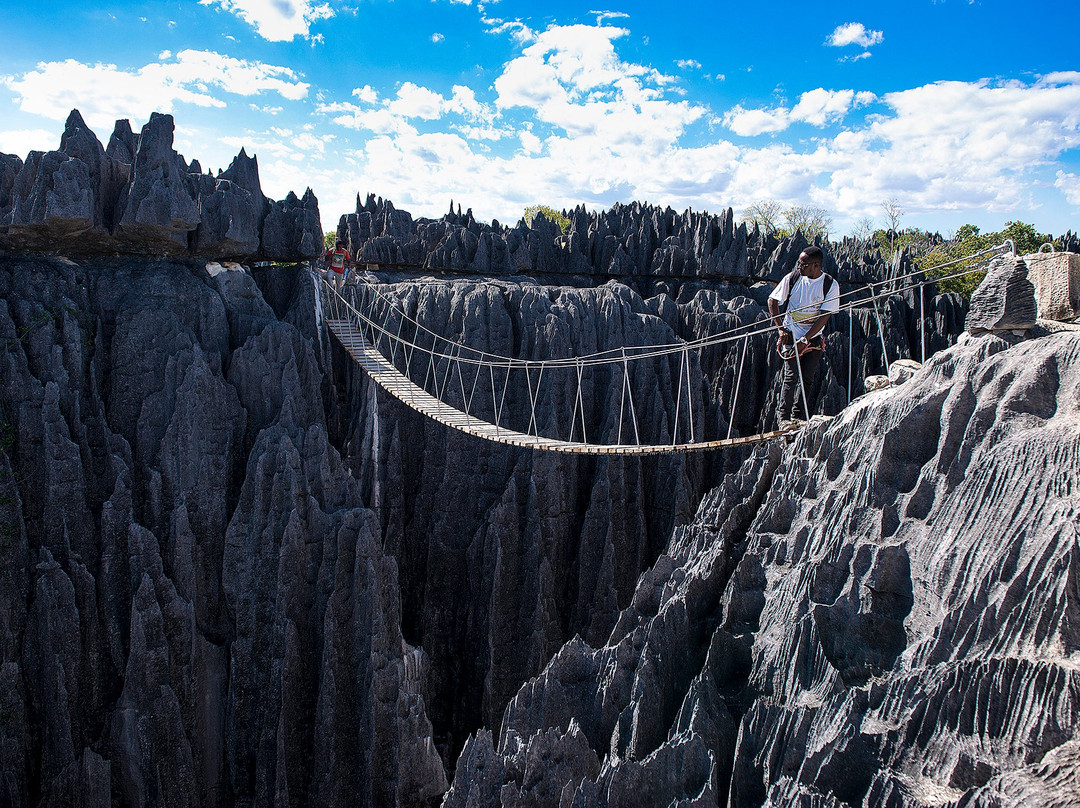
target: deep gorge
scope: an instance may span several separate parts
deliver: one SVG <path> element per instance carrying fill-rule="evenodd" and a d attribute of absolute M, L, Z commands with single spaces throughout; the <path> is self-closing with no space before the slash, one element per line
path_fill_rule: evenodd
<path fill-rule="evenodd" d="M 276 207 L 255 195 L 257 164 L 239 157 L 230 177 L 206 178 L 163 145 L 165 122 L 157 119 L 131 146 L 127 191 L 57 197 L 122 201 L 133 193 L 219 195 L 207 209 L 220 235 L 247 209 L 247 238 L 199 239 L 203 220 L 147 219 L 117 242 L 124 217 L 30 206 L 37 216 L 0 223 L 0 651 L 0 805 L 559 805 L 942 805 L 1071 804 L 1080 774 L 1077 739 L 1080 600 L 1076 437 L 1080 416 L 1080 336 L 1041 324 L 1027 336 L 962 334 L 967 304 L 955 295 L 928 296 L 928 363 L 908 384 L 847 402 L 847 318 L 831 323 L 820 408 L 835 420 L 814 425 L 795 440 L 737 452 L 638 459 L 569 458 L 482 442 L 436 425 L 384 395 L 353 365 L 317 318 L 316 285 L 303 264 L 223 268 L 225 258 L 310 257 L 320 227 L 312 196 Z M 564 239 L 549 224 L 485 225 L 456 210 L 437 221 L 418 220 L 372 197 L 337 227 L 420 323 L 465 343 L 520 356 L 584 346 L 687 340 L 761 317 L 765 294 L 806 241 L 770 239 L 720 216 L 633 205 L 594 215 L 578 210 Z M 103 159 L 71 118 L 66 149 L 26 161 L 28 180 L 1 184 L 0 213 L 83 174 L 41 167 Z M 753 343 L 734 420 L 736 435 L 760 431 L 773 416 L 778 360 L 766 338 Z M 702 359 L 694 391 L 703 428 L 726 429 L 738 354 L 723 348 Z M 830 245 L 828 267 L 846 289 L 907 272 L 909 257 L 888 264 L 867 244 Z M 918 357 L 917 300 L 897 292 L 883 310 L 888 345 Z M 883 368 L 872 311 L 852 317 L 856 383 Z M 661 419 L 672 405 L 668 379 L 643 374 L 634 384 L 644 412 Z M 41 255 L 37 246 L 76 223 L 94 237 L 65 236 L 63 255 Z M 85 171 L 89 191 L 121 170 Z M 613 429 L 596 408 L 589 433 Z"/>

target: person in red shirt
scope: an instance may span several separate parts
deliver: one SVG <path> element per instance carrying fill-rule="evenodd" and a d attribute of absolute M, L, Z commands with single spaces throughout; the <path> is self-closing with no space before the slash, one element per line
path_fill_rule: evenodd
<path fill-rule="evenodd" d="M 350 253 L 345 249 L 342 241 L 338 239 L 335 243 L 335 247 L 325 253 L 324 258 L 326 265 L 326 280 L 333 285 L 336 291 L 340 294 L 344 281 L 347 267 L 351 264 L 352 259 Z"/>

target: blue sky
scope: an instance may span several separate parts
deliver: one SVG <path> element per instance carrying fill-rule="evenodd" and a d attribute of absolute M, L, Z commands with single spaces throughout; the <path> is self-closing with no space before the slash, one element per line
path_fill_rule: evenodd
<path fill-rule="evenodd" d="M 224 168 L 242 146 L 258 156 L 264 189 L 272 198 L 313 187 L 327 228 L 354 206 L 355 194 L 375 193 L 418 215 L 439 216 L 454 199 L 483 220 L 515 221 L 530 203 L 599 208 L 635 200 L 715 212 L 767 200 L 825 207 L 840 236 L 868 217 L 882 224 L 882 200 L 897 199 L 906 224 L 949 232 L 969 221 L 989 231 L 1017 218 L 1056 234 L 1080 225 L 1080 65 L 1074 37 L 1080 8 L 1074 1 L 1025 3 L 912 0 L 888 4 L 764 2 L 754 6 L 705 2 L 677 4 L 419 0 L 204 0 L 197 2 L 38 2 L 5 9 L 0 36 L 0 150 L 25 156 L 30 149 L 56 148 L 67 111 L 76 106 L 105 143 L 117 118 L 129 118 L 138 129 L 155 109 L 176 116 L 178 150 L 210 169 Z"/>

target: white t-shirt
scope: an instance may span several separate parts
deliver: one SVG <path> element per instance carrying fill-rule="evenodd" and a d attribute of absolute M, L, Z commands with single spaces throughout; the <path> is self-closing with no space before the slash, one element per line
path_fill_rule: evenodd
<path fill-rule="evenodd" d="M 813 324 L 823 312 L 835 313 L 839 311 L 839 284 L 833 279 L 827 300 L 824 293 L 824 281 L 826 276 L 824 272 L 816 279 L 811 279 L 800 274 L 795 282 L 793 289 L 789 289 L 790 272 L 776 287 L 769 296 L 781 305 L 788 300 L 783 326 L 791 331 L 796 340 L 800 339 L 808 333 Z"/>

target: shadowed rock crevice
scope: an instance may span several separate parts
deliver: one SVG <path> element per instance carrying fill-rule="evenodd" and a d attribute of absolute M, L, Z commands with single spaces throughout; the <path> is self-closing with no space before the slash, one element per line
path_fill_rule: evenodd
<path fill-rule="evenodd" d="M 5 258 L 0 269 L 0 368 L 0 550 L 3 554 L 0 596 L 0 763 L 5 805 L 232 805 L 236 804 L 417 805 L 437 798 L 447 787 L 425 709 L 428 657 L 402 640 L 397 564 L 383 552 L 379 524 L 328 438 L 324 394 L 326 354 L 313 327 L 305 334 L 275 314 L 246 273 L 209 273 L 202 262 L 125 259 L 88 260 Z"/>

